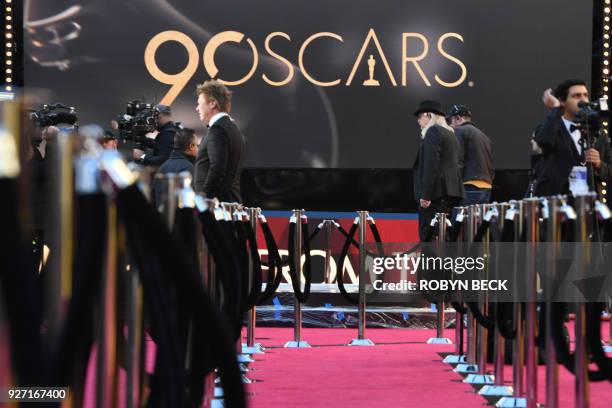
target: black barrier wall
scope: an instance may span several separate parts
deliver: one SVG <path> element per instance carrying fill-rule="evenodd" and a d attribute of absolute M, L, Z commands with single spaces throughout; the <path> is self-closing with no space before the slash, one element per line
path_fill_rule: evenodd
<path fill-rule="evenodd" d="M 413 178 L 411 170 L 400 169 L 264 169 L 247 168 L 242 172 L 242 192 L 245 204 L 249 206 L 265 208 L 271 210 L 284 210 L 294 208 L 307 208 L 312 211 L 353 211 L 364 207 L 373 212 L 417 212 L 416 202 L 413 196 Z M 529 178 L 529 170 L 497 170 L 491 200 L 500 202 L 523 198 L 527 190 Z"/>

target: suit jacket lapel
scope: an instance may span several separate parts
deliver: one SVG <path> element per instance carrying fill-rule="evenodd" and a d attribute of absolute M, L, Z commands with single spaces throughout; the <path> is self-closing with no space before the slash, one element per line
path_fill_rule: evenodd
<path fill-rule="evenodd" d="M 565 140 L 565 143 L 569 144 L 570 149 L 573 155 L 576 162 L 581 162 L 581 158 L 580 154 L 577 149 L 573 139 L 566 126 L 562 119 L 558 119 L 561 121 L 562 132 L 564 136 Z"/>

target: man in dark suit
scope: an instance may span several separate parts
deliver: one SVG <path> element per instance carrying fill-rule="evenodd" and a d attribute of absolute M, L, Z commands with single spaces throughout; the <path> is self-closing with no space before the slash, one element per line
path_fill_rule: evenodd
<path fill-rule="evenodd" d="M 140 164 L 148 166 L 161 166 L 168 158 L 172 149 L 174 136 L 176 132 L 180 129 L 178 125 L 172 121 L 172 114 L 170 106 L 164 105 L 157 105 L 155 109 L 157 113 L 156 118 L 156 129 L 157 133 L 153 138 L 145 137 L 142 141 L 142 146 L 151 150 L 151 154 L 146 154 L 142 149 L 133 149 L 133 158 Z"/>
<path fill-rule="evenodd" d="M 421 241 L 426 240 L 430 223 L 435 214 L 440 212 L 449 213 L 460 202 L 464 195 L 463 181 L 459 161 L 460 146 L 452 128 L 446 123 L 445 114 L 440 103 L 433 101 L 423 101 L 414 114 L 421 129 L 421 143 L 418 154 L 413 167 L 414 185 L 414 194 L 419 203 L 419 234 Z"/>
<path fill-rule="evenodd" d="M 241 202 L 240 187 L 240 175 L 242 167 L 244 144 L 244 139 L 240 131 L 229 115 L 231 107 L 231 95 L 226 86 L 215 80 L 211 80 L 197 86 L 198 104 L 196 110 L 199 114 L 200 119 L 208 128 L 208 132 L 200 145 L 195 164 L 194 188 L 195 192 L 203 192 L 209 198 L 217 197 L 220 201 L 235 202 Z"/>
<path fill-rule="evenodd" d="M 491 141 L 487 135 L 472 122 L 472 113 L 470 108 L 464 105 L 455 104 L 451 109 L 447 117 L 450 119 L 450 123 L 454 130 L 460 146 L 461 154 L 459 162 L 462 164 L 463 180 L 465 192 L 465 198 L 460 205 L 465 206 L 475 204 L 489 203 L 494 175 L 494 168 Z"/>
<path fill-rule="evenodd" d="M 169 157 L 159 169 L 158 174 L 168 174 L 172 173 L 177 174 L 187 171 L 193 175 L 194 165 L 194 160 L 198 150 L 198 145 L 194 129 L 184 128 L 174 134 L 173 147 Z M 153 195 L 155 202 L 155 207 L 158 208 L 162 203 L 162 184 L 160 180 L 156 178 L 153 184 Z"/>
<path fill-rule="evenodd" d="M 589 166 L 596 181 L 612 182 L 612 156 L 608 138 L 604 133 L 590 135 L 595 138 L 590 146 L 574 123 L 580 110 L 578 103 L 589 101 L 589 93 L 586 83 L 581 80 L 572 79 L 565 81 L 558 86 L 553 93 L 551 89 L 547 89 L 543 95 L 543 102 L 551 110 L 544 123 L 536 128 L 534 140 L 541 152 L 534 166 L 536 183 L 535 188 L 535 196 L 547 196 L 559 194 L 567 194 L 569 190 L 569 182 L 568 178 L 574 166 Z M 596 186 L 590 186 L 591 191 Z"/>

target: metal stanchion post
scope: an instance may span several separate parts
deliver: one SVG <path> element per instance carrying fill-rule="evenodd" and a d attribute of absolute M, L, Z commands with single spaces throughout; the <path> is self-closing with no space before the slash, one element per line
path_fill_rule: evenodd
<path fill-rule="evenodd" d="M 479 395 L 493 397 L 506 397 L 512 395 L 512 387 L 504 384 L 505 343 L 505 340 L 501 333 L 497 324 L 495 324 L 494 333 L 494 383 L 491 385 L 486 385 L 479 391 Z M 500 205 L 492 204 L 497 208 L 499 213 L 498 222 L 502 223 L 505 218 L 505 212 L 507 205 L 503 204 Z M 496 273 L 498 271 L 497 267 L 498 267 L 499 258 L 496 256 L 494 260 Z"/>
<path fill-rule="evenodd" d="M 522 303 L 515 299 L 514 310 L 514 322 L 515 338 L 513 341 L 513 392 L 511 397 L 503 397 L 497 402 L 496 407 L 526 407 L 526 399 L 524 396 L 524 368 L 525 348 L 524 323 L 522 317 Z M 517 243 L 521 240 L 524 224 L 524 201 L 513 201 L 510 208 L 506 214 L 505 220 L 512 220 L 517 224 L 515 230 L 514 242 Z M 518 281 L 517 275 L 523 273 L 515 265 L 514 270 L 514 280 Z M 515 246 L 514 260 L 518 258 L 517 248 L 519 247 Z"/>
<path fill-rule="evenodd" d="M 358 315 L 358 337 L 350 342 L 348 346 L 372 346 L 375 344 L 370 340 L 365 337 L 366 325 L 366 280 L 368 275 L 366 269 L 366 236 L 368 217 L 368 211 L 358 211 L 359 223 L 359 292 Z"/>
<path fill-rule="evenodd" d="M 98 358 L 96 382 L 96 407 L 114 407 L 117 402 L 116 398 L 117 386 L 116 382 L 117 376 L 116 348 L 117 336 L 116 306 L 117 290 L 117 208 L 114 198 L 110 197 L 107 200 L 107 241 L 102 290 L 100 297 L 101 302 L 98 339 Z"/>
<path fill-rule="evenodd" d="M 142 333 L 143 321 L 143 294 L 137 270 L 128 261 L 126 264 L 126 270 L 128 286 L 127 291 L 127 327 L 126 360 L 126 375 L 127 379 L 126 408 L 136 408 L 140 406 L 140 380 L 139 360 L 141 353 Z"/>
<path fill-rule="evenodd" d="M 494 379 L 492 375 L 487 374 L 488 335 L 488 329 L 479 323 L 477 329 L 477 373 L 469 374 L 463 382 L 474 385 L 485 385 L 494 383 Z M 497 213 L 490 204 L 484 204 L 479 206 L 481 216 L 483 221 L 491 222 Z M 488 292 L 484 291 L 480 291 L 478 304 L 483 314 L 486 315 L 488 311 Z M 483 239 L 484 254 L 488 254 L 489 232 Z M 482 279 L 487 280 L 488 276 L 489 265 L 487 262 Z"/>
<path fill-rule="evenodd" d="M 251 310 L 248 312 L 247 331 L 247 344 L 242 346 L 242 354 L 262 354 L 264 353 L 262 345 L 258 343 L 255 343 L 256 315 L 256 306 L 253 306 Z M 249 208 L 248 211 L 251 226 L 255 234 L 255 239 L 257 236 L 257 222 L 258 216 L 261 211 L 259 208 Z M 249 265 L 249 276 L 250 278 L 249 287 L 251 287 L 253 283 L 253 264 L 251 259 Z"/>
<path fill-rule="evenodd" d="M 216 304 L 214 273 L 214 268 L 211 254 L 202 234 L 201 231 L 196 234 L 197 238 L 198 256 L 201 277 L 209 294 L 212 304 Z M 203 407 L 209 408 L 215 405 L 222 405 L 222 401 L 216 400 L 217 389 L 222 393 L 222 388 L 215 388 L 215 373 L 214 369 L 211 373 L 207 374 L 204 380 L 204 386 Z M 202 195 L 194 194 L 194 206 L 198 212 L 213 211 L 216 204 L 214 200 L 207 199 Z"/>
<path fill-rule="evenodd" d="M 295 263 L 294 267 L 297 273 L 298 285 L 301 285 L 302 268 L 302 264 L 301 260 L 303 232 L 302 229 L 302 217 L 305 210 L 293 210 L 292 220 L 295 220 L 296 226 L 295 240 L 294 244 L 295 252 Z M 294 323 L 294 340 L 286 343 L 283 347 L 290 348 L 307 348 L 311 347 L 308 342 L 301 339 L 302 319 L 302 313 L 301 304 L 297 297 L 294 294 L 294 315 L 295 319 Z"/>
<path fill-rule="evenodd" d="M 610 296 L 608 303 L 608 307 L 609 327 L 609 337 L 608 344 L 603 348 L 605 353 L 612 353 L 612 296 Z"/>
<path fill-rule="evenodd" d="M 478 370 L 476 350 L 476 329 L 477 323 L 471 311 L 468 309 L 467 318 L 467 334 L 466 357 L 466 362 L 458 365 L 453 371 L 459 373 L 465 374 L 476 373 Z M 468 217 L 466 227 L 465 240 L 468 245 L 473 242 L 476 234 L 476 229 L 478 222 L 478 207 L 473 205 L 466 208 Z"/>
<path fill-rule="evenodd" d="M 331 284 L 331 240 L 332 224 L 332 220 L 324 220 L 325 234 L 325 241 L 326 245 L 325 248 L 324 271 L 324 284 Z"/>
<path fill-rule="evenodd" d="M 575 406 L 578 408 L 585 408 L 589 406 L 589 388 L 590 388 L 588 376 L 589 357 L 588 348 L 586 342 L 586 302 L 581 302 L 577 304 L 575 312 L 575 336 L 576 340 L 575 353 Z M 590 259 L 590 255 L 588 243 L 588 233 L 589 219 L 592 208 L 592 202 L 593 196 L 590 194 L 576 196 L 574 208 L 577 215 L 575 229 L 575 239 L 577 247 L 575 254 L 575 260 L 578 267 L 577 279 L 581 279 L 587 273 L 585 268 L 589 265 Z"/>
<path fill-rule="evenodd" d="M 56 144 L 57 154 L 53 163 L 53 174 L 49 176 L 55 179 L 52 206 L 52 214 L 58 214 L 53 219 L 49 243 L 51 254 L 46 272 L 45 299 L 46 304 L 44 318 L 48 325 L 49 341 L 50 349 L 54 349 L 57 342 L 63 320 L 71 297 L 73 274 L 73 216 L 74 212 L 73 205 L 73 181 L 74 171 L 73 166 L 74 132 L 70 130 L 62 130 L 57 136 Z"/>
<path fill-rule="evenodd" d="M 539 240 L 539 212 L 540 200 L 531 198 L 525 200 L 525 208 L 527 240 L 526 272 L 527 290 L 529 290 L 528 302 L 526 302 L 525 325 L 526 351 L 526 392 L 527 408 L 533 408 L 537 407 L 537 348 L 535 342 L 537 335 L 537 300 L 536 302 L 537 290 L 536 251 L 535 246 Z"/>
<path fill-rule="evenodd" d="M 458 364 L 466 362 L 466 357 L 463 351 L 463 335 L 465 314 L 457 310 L 455 312 L 455 350 L 453 355 L 446 356 L 443 362 L 450 364 Z M 464 207 L 456 207 L 456 215 L 455 223 L 462 223 L 464 219 L 466 208 Z M 457 299 L 457 303 L 462 304 L 461 295 L 459 291 L 456 295 Z M 458 238 L 456 242 L 457 246 L 462 241 L 462 233 Z"/>
<path fill-rule="evenodd" d="M 549 408 L 557 408 L 559 405 L 558 395 L 559 391 L 559 373 L 556 352 L 552 335 L 552 308 L 553 296 L 552 289 L 555 281 L 556 273 L 556 260 L 559 252 L 560 232 L 560 210 L 558 198 L 551 198 L 542 202 L 545 206 L 548 218 L 548 222 L 546 234 L 547 250 L 547 261 L 546 265 L 544 293 L 545 297 L 545 342 L 546 364 L 546 406 Z"/>
<path fill-rule="evenodd" d="M 427 344 L 452 344 L 451 340 L 444 337 L 445 317 L 445 308 L 444 295 L 440 295 L 436 311 L 436 337 L 428 339 Z M 443 213 L 437 213 L 438 221 L 437 228 L 438 226 L 437 250 L 442 258 L 446 239 L 447 214 Z"/>

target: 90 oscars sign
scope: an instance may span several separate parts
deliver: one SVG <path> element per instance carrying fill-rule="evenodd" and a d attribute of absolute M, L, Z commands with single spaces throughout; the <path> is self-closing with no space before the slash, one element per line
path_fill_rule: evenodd
<path fill-rule="evenodd" d="M 190 37 L 180 31 L 165 31 L 157 34 L 147 44 L 144 57 L 147 70 L 154 79 L 171 87 L 159 103 L 170 105 L 177 97 L 196 72 L 199 60 L 198 48 Z M 239 86 L 252 79 L 257 70 L 259 61 L 259 52 L 255 43 L 243 33 L 235 31 L 224 31 L 213 36 L 205 45 L 202 60 L 205 71 L 212 78 L 217 78 L 221 83 L 231 86 Z M 399 85 L 391 69 L 386 55 L 374 29 L 370 28 L 345 82 L 342 78 L 328 79 L 315 78 L 308 70 L 305 63 L 307 49 L 315 40 L 332 39 L 343 44 L 344 40 L 341 35 L 331 32 L 319 32 L 311 35 L 300 45 L 297 66 L 306 80 L 319 87 L 351 86 L 358 67 L 364 58 L 365 53 L 371 43 L 375 45 L 377 55 L 371 53 L 366 59 L 370 76 L 361 86 L 381 86 L 380 80 L 374 78 L 374 70 L 379 59 L 383 65 L 389 82 L 395 88 Z M 430 41 L 424 34 L 413 32 L 404 32 L 400 34 L 402 39 L 401 68 L 401 86 L 408 86 L 407 69 L 409 64 L 413 65 L 426 87 L 432 87 L 431 74 L 426 73 L 420 63 L 430 55 Z M 241 43 L 244 39 L 252 51 L 252 63 L 242 78 L 233 80 L 222 78 L 215 62 L 215 55 L 219 47 L 228 42 Z M 185 48 L 188 54 L 187 64 L 181 72 L 174 74 L 163 72 L 158 66 L 155 59 L 158 48 L 163 44 L 170 41 L 177 42 Z M 433 73 L 433 81 L 442 87 L 451 88 L 461 85 L 467 77 L 467 67 L 460 59 L 448 53 L 444 46 L 447 41 L 465 42 L 459 33 L 448 32 L 441 35 L 436 42 L 437 52 L 445 59 L 458 66 L 460 71 L 459 77 L 449 81 L 443 79 L 437 74 Z M 272 32 L 265 37 L 264 48 L 267 54 L 281 63 L 286 67 L 287 73 L 284 78 L 277 80 L 272 79 L 265 73 L 261 73 L 261 79 L 270 86 L 281 87 L 290 83 L 294 77 L 296 66 L 286 58 L 272 49 L 272 41 L 278 38 L 291 41 L 290 35 L 284 32 Z"/>

